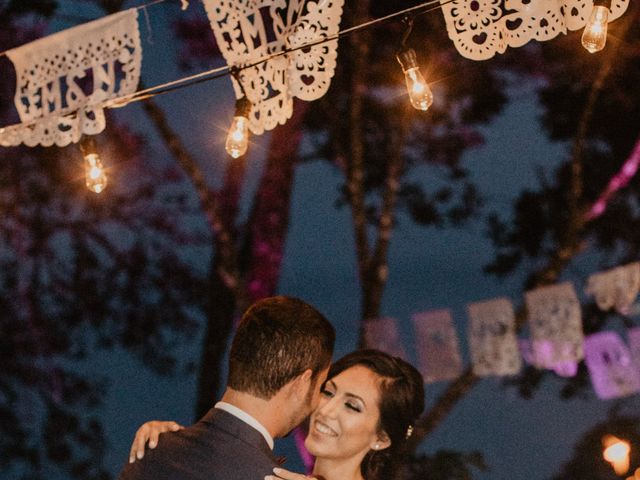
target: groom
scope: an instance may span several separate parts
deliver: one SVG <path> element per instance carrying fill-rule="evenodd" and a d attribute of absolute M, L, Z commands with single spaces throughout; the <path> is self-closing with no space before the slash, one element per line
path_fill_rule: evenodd
<path fill-rule="evenodd" d="M 261 480 L 277 465 L 272 453 L 273 439 L 284 436 L 309 415 L 318 403 L 320 387 L 326 378 L 335 340 L 335 331 L 325 317 L 308 304 L 295 298 L 279 296 L 261 300 L 249 308 L 242 317 L 231 346 L 227 387 L 220 401 L 195 425 L 178 431 L 165 433 L 155 449 L 147 451 L 143 459 L 126 465 L 118 478 L 124 480 Z"/>

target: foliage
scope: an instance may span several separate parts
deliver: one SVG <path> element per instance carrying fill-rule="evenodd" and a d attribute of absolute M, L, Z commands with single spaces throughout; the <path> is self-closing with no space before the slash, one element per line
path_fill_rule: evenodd
<path fill-rule="evenodd" d="M 640 34 L 634 26 L 640 16 L 640 8 L 632 2 L 624 16 L 610 26 L 609 41 L 606 49 L 598 55 L 587 54 L 580 45 L 576 33 L 528 48 L 530 59 L 537 56 L 540 73 L 539 101 L 544 109 L 541 122 L 550 139 L 567 145 L 567 158 L 559 164 L 554 172 L 540 171 L 538 184 L 523 192 L 515 202 L 510 217 L 496 213 L 488 217 L 488 232 L 496 248 L 495 259 L 484 269 L 504 278 L 520 270 L 530 272 L 525 289 L 555 280 L 563 268 L 570 267 L 574 256 L 588 248 L 603 253 L 600 268 L 604 269 L 637 260 L 640 253 L 640 243 L 637 233 L 640 222 L 640 179 L 636 176 L 610 199 L 606 210 L 598 219 L 587 221 L 586 213 L 629 157 L 640 136 L 640 95 L 634 86 L 640 78 L 640 64 L 637 59 L 637 51 L 640 46 Z M 601 312 L 591 302 L 583 305 L 583 326 L 586 335 L 613 325 L 634 326 L 632 319 L 609 312 Z M 550 372 L 526 368 L 520 376 L 507 383 L 517 385 L 521 394 L 529 398 Z M 565 380 L 560 396 L 566 399 L 586 394 L 590 384 L 586 367 L 581 363 L 576 377 Z M 547 266 L 555 265 L 552 276 L 539 275 Z"/>
<path fill-rule="evenodd" d="M 593 114 L 588 125 L 587 134 L 577 147 L 581 148 L 582 196 L 578 200 L 581 205 L 588 206 L 593 203 L 629 156 L 640 132 L 640 99 L 638 91 L 633 86 L 640 76 L 640 65 L 637 60 L 637 50 L 640 46 L 640 33 L 632 27 L 622 39 L 616 34 L 622 20 L 611 24 L 608 49 L 615 48 L 616 41 L 621 43 L 619 53 L 613 60 L 611 72 L 608 76 L 595 104 Z M 486 268 L 489 272 L 504 276 L 513 273 L 520 265 L 540 265 L 547 259 L 566 235 L 571 176 L 571 154 L 568 150 L 567 161 L 561 163 L 555 172 L 540 172 L 538 185 L 522 193 L 515 205 L 511 220 L 494 215 L 490 218 L 489 231 L 497 249 L 496 259 Z M 540 64 L 544 66 L 545 80 L 539 90 L 539 98 L 544 110 L 542 123 L 552 141 L 570 142 L 578 133 L 578 119 L 582 116 L 596 74 L 606 59 L 607 49 L 601 55 L 591 55 L 583 51 L 575 35 L 569 35 L 539 46 Z M 582 240 L 590 242 L 592 246 L 613 254 L 609 263 L 614 264 L 637 258 L 640 246 L 635 232 L 640 220 L 637 209 L 640 181 L 636 176 L 629 186 L 620 191 L 600 218 L 586 225 L 581 235 Z M 637 21 L 638 11 L 635 5 L 630 5 L 626 16 Z"/>
<path fill-rule="evenodd" d="M 0 467 L 25 479 L 50 478 L 63 471 L 65 478 L 100 479 L 109 477 L 101 461 L 106 446 L 98 413 L 105 390 L 104 379 L 98 375 L 88 378 L 80 372 L 81 361 L 100 348 L 125 347 L 158 373 L 170 373 L 179 366 L 172 352 L 177 341 L 194 333 L 201 313 L 202 275 L 189 259 L 187 251 L 198 252 L 206 238 L 199 232 L 193 207 L 184 192 L 184 178 L 176 171 L 155 164 L 151 176 L 146 165 L 148 151 L 141 137 L 109 117 L 109 131 L 98 138 L 100 151 L 110 166 L 110 186 L 100 197 L 85 189 L 80 152 L 75 145 L 65 148 L 3 148 L 0 152 L 0 326 L 0 360 L 3 365 L 0 375 Z M 15 7 L 14 2 L 1 11 L 2 49 L 41 35 L 41 15 L 51 11 L 35 9 L 52 2 L 28 2 L 36 11 Z M 10 103 L 0 104 L 2 124 L 8 123 Z M 12 91 L 11 78 L 0 79 L 0 91 Z M 12 96 L 2 94 L 3 101 Z"/>

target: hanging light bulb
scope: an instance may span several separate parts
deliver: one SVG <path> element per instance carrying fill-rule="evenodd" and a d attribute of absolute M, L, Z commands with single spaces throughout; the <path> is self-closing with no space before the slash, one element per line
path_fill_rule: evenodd
<path fill-rule="evenodd" d="M 88 189 L 96 193 L 100 193 L 107 187 L 107 179 L 106 172 L 96 148 L 95 140 L 91 137 L 84 136 L 79 144 L 84 158 L 85 178 L 85 182 Z"/>
<path fill-rule="evenodd" d="M 251 102 L 244 96 L 236 101 L 235 114 L 226 139 L 225 149 L 233 158 L 237 158 L 245 154 L 248 147 L 249 135 L 249 131 L 248 127 L 249 123 L 248 117 L 251 110 Z"/>
<path fill-rule="evenodd" d="M 405 77 L 408 92 L 412 106 L 419 110 L 425 111 L 430 107 L 433 102 L 433 95 L 431 90 L 425 79 L 421 73 L 418 66 L 415 51 L 411 48 L 400 51 L 396 57 L 402 67 Z"/>
<path fill-rule="evenodd" d="M 584 48 L 592 54 L 603 49 L 606 43 L 607 38 L 608 18 L 611 4 L 611 0 L 594 0 L 593 7 L 588 21 L 585 27 L 582 35 L 581 42 Z"/>

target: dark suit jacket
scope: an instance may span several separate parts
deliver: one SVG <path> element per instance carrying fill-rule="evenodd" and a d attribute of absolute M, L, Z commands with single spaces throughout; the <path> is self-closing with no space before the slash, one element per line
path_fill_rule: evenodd
<path fill-rule="evenodd" d="M 257 430 L 225 411 L 213 408 L 198 423 L 177 432 L 169 432 L 162 434 L 156 448 L 146 450 L 144 458 L 131 464 L 126 464 L 120 475 L 118 480 L 264 480 L 264 476 L 271 473 L 276 461 L 265 439 Z"/>

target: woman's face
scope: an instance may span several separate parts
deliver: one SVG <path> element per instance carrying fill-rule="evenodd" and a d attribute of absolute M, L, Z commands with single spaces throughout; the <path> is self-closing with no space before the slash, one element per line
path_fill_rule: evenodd
<path fill-rule="evenodd" d="M 371 449 L 385 448 L 389 443 L 378 434 L 377 427 L 380 419 L 379 404 L 379 389 L 380 377 L 366 367 L 357 365 L 349 368 L 327 381 L 321 395 L 318 407 L 311 415 L 309 431 L 305 444 L 310 453 L 320 458 L 344 458 L 356 456 L 362 458 Z"/>

